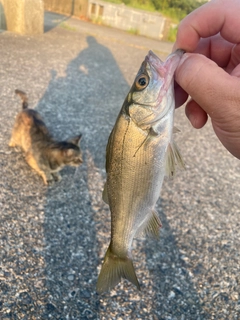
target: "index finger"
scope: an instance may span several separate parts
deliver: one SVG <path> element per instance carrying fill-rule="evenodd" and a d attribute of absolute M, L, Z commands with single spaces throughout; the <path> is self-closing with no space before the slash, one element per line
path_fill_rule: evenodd
<path fill-rule="evenodd" d="M 184 18 L 179 25 L 176 42 L 174 46 L 175 49 L 180 48 L 185 50 L 189 52 L 193 52 L 196 48 L 200 39 L 210 37 L 220 32 L 221 36 L 226 40 L 233 43 L 240 43 L 240 33 L 235 31 L 240 29 L 240 24 L 239 14 L 240 10 L 240 0 L 212 0 L 197 9 Z"/>

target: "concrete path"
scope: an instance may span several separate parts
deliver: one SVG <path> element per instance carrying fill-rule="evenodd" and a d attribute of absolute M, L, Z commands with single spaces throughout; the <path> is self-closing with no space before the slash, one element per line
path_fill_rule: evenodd
<path fill-rule="evenodd" d="M 110 215 L 108 206 L 103 203 L 101 195 L 105 177 L 105 149 L 108 137 L 124 99 L 143 59 L 150 48 L 163 58 L 171 51 L 172 44 L 134 36 L 123 32 L 54 14 L 47 13 L 45 23 L 45 34 L 33 37 L 21 36 L 6 32 L 0 33 L 0 95 L 1 99 L 0 130 L 0 319 L 110 319 L 150 319 L 173 320 L 240 319 L 240 252 L 240 226 L 239 219 L 240 187 L 240 162 L 229 155 L 215 137 L 210 124 L 198 132 L 190 126 L 182 108 L 176 111 L 176 126 L 182 131 L 175 136 L 187 165 L 186 171 L 179 171 L 174 179 L 165 181 L 157 209 L 163 225 L 159 240 L 148 239 L 134 241 L 133 250 L 134 264 L 143 291 L 139 292 L 125 280 L 111 292 L 98 296 L 95 291 L 96 282 L 104 254 L 109 243 L 110 231 Z M 84 153 L 84 164 L 77 170 L 67 168 L 63 170 L 61 182 L 50 187 L 44 186 L 40 177 L 28 167 L 22 154 L 7 147 L 15 117 L 21 107 L 19 99 L 13 94 L 16 88 L 28 92 L 30 105 L 38 110 L 55 136 L 61 140 L 83 132 L 82 148 Z"/>

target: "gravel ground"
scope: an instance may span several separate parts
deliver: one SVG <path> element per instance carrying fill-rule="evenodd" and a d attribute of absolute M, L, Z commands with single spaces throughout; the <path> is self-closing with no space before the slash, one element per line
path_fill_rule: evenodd
<path fill-rule="evenodd" d="M 135 36 L 120 31 L 51 13 L 46 13 L 45 34 L 38 36 L 22 36 L 7 32 L 0 33 L 0 59 L 1 63 L 0 78 L 1 107 L 0 122 L 0 172 L 1 176 L 0 206 L 1 210 L 0 241 L 0 319 L 159 319 L 163 320 L 240 319 L 239 263 L 240 229 L 239 217 L 240 163 L 225 150 L 214 136 L 210 124 L 197 131 L 190 126 L 182 108 L 176 111 L 175 125 L 182 131 L 175 136 L 187 165 L 186 171 L 179 171 L 174 179 L 165 180 L 157 207 L 163 225 L 159 240 L 147 239 L 134 241 L 133 254 L 137 275 L 141 285 L 140 293 L 128 281 L 122 281 L 113 291 L 100 295 L 96 294 L 95 287 L 102 260 L 110 239 L 110 211 L 100 198 L 105 178 L 104 162 L 106 142 L 124 99 L 139 67 L 148 50 L 151 49 L 164 59 L 171 50 L 171 44 Z M 39 111 L 56 138 L 63 139 L 81 132 L 83 137 L 81 146 L 84 154 L 84 163 L 79 169 L 67 168 L 62 171 L 62 181 L 49 187 L 44 186 L 41 178 L 28 167 L 21 152 L 7 147 L 15 117 L 21 107 L 19 99 L 13 94 L 16 87 L 28 92 L 30 105 Z"/>

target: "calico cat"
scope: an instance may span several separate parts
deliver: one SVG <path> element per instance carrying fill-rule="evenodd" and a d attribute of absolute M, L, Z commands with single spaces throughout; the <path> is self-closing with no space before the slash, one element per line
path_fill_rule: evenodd
<path fill-rule="evenodd" d="M 58 181 L 62 178 L 58 172 L 65 166 L 72 166 L 77 167 L 83 163 L 80 147 L 81 134 L 66 141 L 57 141 L 53 139 L 41 116 L 37 111 L 28 108 L 28 99 L 26 93 L 19 90 L 15 90 L 15 93 L 21 97 L 22 101 L 22 111 L 17 115 L 9 144 L 10 147 L 20 146 L 25 154 L 27 163 L 43 178 L 45 184 L 48 184 L 54 181 Z"/>

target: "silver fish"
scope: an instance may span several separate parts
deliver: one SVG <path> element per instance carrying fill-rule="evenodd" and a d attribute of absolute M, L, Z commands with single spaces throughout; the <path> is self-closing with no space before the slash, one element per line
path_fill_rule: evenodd
<path fill-rule="evenodd" d="M 174 98 L 174 73 L 182 55 L 183 50 L 178 50 L 167 57 L 166 61 L 162 62 L 151 50 L 143 62 L 132 86 L 126 98 L 109 138 L 106 153 L 106 165 L 107 179 L 103 193 L 103 200 L 110 205 L 111 217 L 111 241 L 105 256 L 101 271 L 97 283 L 97 292 L 102 293 L 112 288 L 120 282 L 122 278 L 129 279 L 140 291 L 140 286 L 134 270 L 131 253 L 131 246 L 134 238 L 144 233 L 158 235 L 161 222 L 154 208 L 159 197 L 165 173 L 174 174 L 176 163 L 184 166 L 181 156 L 173 140 L 173 121 L 175 105 Z"/>

